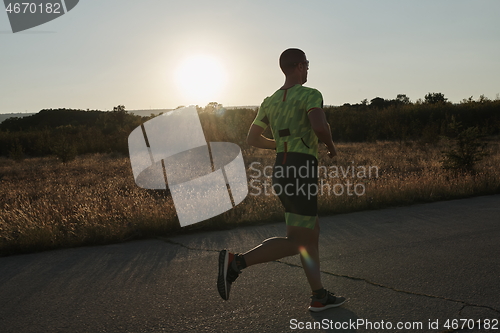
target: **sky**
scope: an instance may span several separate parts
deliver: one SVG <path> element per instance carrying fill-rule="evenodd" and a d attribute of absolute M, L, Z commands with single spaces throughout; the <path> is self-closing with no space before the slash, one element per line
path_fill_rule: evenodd
<path fill-rule="evenodd" d="M 228 106 L 260 105 L 263 99 L 282 86 L 285 79 L 278 66 L 279 56 L 284 49 L 295 47 L 304 50 L 310 63 L 308 82 L 304 85 L 321 90 L 326 105 L 352 104 L 378 97 L 393 99 L 399 94 L 406 94 L 413 102 L 431 92 L 440 92 L 455 104 L 473 95 L 475 100 L 482 94 L 491 99 L 496 99 L 500 91 L 500 0 L 378 0 L 322 0 L 247 0 L 175 1 L 153 0 L 130 1 L 118 0 L 81 0 L 73 10 L 55 20 L 23 32 L 12 33 L 6 11 L 0 10 L 0 113 L 37 112 L 42 109 L 57 108 L 111 110 L 114 106 L 123 105 L 129 110 L 175 108 L 181 105 L 205 105 L 212 101 Z"/>

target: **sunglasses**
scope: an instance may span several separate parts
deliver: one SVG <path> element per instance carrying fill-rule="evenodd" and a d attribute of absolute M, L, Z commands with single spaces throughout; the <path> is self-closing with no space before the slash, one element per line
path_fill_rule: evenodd
<path fill-rule="evenodd" d="M 292 65 L 297 66 L 299 64 L 305 64 L 308 70 L 309 68 L 309 61 L 307 60 L 304 61 L 295 63 Z"/>

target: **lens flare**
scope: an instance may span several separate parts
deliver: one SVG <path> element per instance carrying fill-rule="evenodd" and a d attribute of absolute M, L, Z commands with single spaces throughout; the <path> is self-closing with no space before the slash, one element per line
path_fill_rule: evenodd
<path fill-rule="evenodd" d="M 312 269 L 313 268 L 315 267 L 315 263 L 311 257 L 308 253 L 305 247 L 301 246 L 299 247 L 299 251 L 303 259 L 308 267 Z"/>

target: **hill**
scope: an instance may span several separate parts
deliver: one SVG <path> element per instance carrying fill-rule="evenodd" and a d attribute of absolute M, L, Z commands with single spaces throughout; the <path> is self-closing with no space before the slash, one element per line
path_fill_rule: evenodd
<path fill-rule="evenodd" d="M 0 123 L 1 123 L 5 120 L 11 118 L 16 117 L 20 118 L 34 115 L 36 113 L 8 113 L 4 114 L 0 114 Z"/>
<path fill-rule="evenodd" d="M 94 125 L 100 114 L 107 113 L 102 111 L 88 111 L 68 109 L 49 109 L 47 110 L 41 110 L 40 112 L 21 118 L 9 118 L 0 124 L 0 130 L 7 130 L 15 131 L 31 129 L 55 128 L 55 127 L 71 125 L 75 126 L 80 125 Z"/>

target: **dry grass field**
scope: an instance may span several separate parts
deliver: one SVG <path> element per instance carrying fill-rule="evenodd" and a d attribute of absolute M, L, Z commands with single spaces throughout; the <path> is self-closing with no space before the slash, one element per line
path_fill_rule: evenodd
<path fill-rule="evenodd" d="M 272 181 L 259 173 L 266 166 L 272 166 L 274 152 L 250 149 L 246 151 L 244 157 L 250 184 L 248 197 L 234 209 L 212 219 L 180 229 L 171 197 L 163 191 L 152 191 L 141 189 L 135 185 L 128 157 L 114 154 L 103 154 L 80 156 L 75 160 L 64 164 L 54 158 L 33 158 L 18 162 L 4 158 L 0 158 L 0 254 L 4 255 L 56 248 L 116 242 L 139 238 L 161 236 L 193 230 L 234 227 L 240 225 L 282 220 L 284 215 L 278 199 L 270 194 L 271 188 L 263 188 Z M 338 144 L 339 156 L 331 161 L 324 152 L 320 152 L 320 194 L 319 201 L 320 215 L 333 214 L 489 194 L 500 193 L 500 141 L 490 141 L 488 146 L 489 156 L 479 162 L 474 174 L 464 174 L 443 170 L 441 164 L 443 146 L 414 143 L 401 144 L 392 142 Z"/>

